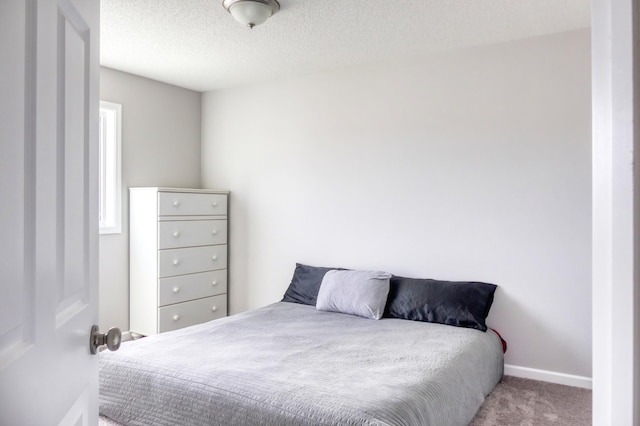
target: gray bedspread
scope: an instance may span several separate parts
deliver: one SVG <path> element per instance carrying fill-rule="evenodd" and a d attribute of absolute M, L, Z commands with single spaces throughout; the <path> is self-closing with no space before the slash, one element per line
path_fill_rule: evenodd
<path fill-rule="evenodd" d="M 485 333 L 474 329 L 396 319 L 373 320 L 345 314 L 317 311 L 311 306 L 280 302 L 262 308 L 207 323 L 122 344 L 119 352 L 100 352 L 100 413 L 125 425 L 396 425 L 437 426 L 468 425 L 486 396 L 502 378 L 503 356 L 499 338 L 490 330 Z"/>

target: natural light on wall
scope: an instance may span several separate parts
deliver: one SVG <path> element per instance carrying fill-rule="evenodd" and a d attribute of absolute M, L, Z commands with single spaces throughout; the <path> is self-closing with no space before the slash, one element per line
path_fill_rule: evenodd
<path fill-rule="evenodd" d="M 99 220 L 100 234 L 108 234 L 121 233 L 121 109 L 121 105 L 100 100 L 99 137 L 99 179 Z"/>

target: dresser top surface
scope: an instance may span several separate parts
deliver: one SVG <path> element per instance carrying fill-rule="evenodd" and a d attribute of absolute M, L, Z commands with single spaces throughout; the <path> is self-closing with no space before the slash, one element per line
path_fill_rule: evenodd
<path fill-rule="evenodd" d="M 169 192 L 194 193 L 200 193 L 223 194 L 229 194 L 229 191 L 224 190 L 206 189 L 182 188 L 160 187 L 131 187 L 128 189 L 132 192 L 141 191 L 165 192 Z"/>

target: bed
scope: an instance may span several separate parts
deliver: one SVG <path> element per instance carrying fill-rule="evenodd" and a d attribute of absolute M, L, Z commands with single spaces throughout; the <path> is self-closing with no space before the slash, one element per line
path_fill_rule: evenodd
<path fill-rule="evenodd" d="M 293 290 L 296 275 L 283 301 L 254 310 L 175 331 L 123 343 L 118 352 L 100 354 L 100 414 L 126 425 L 424 425 L 468 425 L 488 394 L 501 379 L 503 372 L 503 353 L 501 339 L 491 330 L 427 321 L 391 317 L 392 298 L 399 299 L 398 286 L 385 294 L 385 310 L 378 320 L 348 313 L 318 309 L 321 299 L 312 304 L 288 300 L 301 294 Z M 402 309 L 406 310 L 406 300 L 401 301 Z"/>

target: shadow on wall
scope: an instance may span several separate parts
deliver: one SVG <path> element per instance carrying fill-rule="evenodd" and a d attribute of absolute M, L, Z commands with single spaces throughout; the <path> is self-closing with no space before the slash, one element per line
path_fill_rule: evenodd
<path fill-rule="evenodd" d="M 497 330 L 508 343 L 508 350 L 505 356 L 505 364 L 513 365 L 512 359 L 521 359 L 526 358 L 536 360 L 539 365 L 530 365 L 531 368 L 549 371 L 557 370 L 556 366 L 559 360 L 583 360 L 586 355 L 582 353 L 576 353 L 579 347 L 576 343 L 570 341 L 572 337 L 578 342 L 582 339 L 578 336 L 570 336 L 564 339 L 558 333 L 558 321 L 563 321 L 561 315 L 548 318 L 538 315 L 532 307 L 539 303 L 527 303 L 516 298 L 514 293 L 505 287 L 499 286 L 495 294 L 494 303 L 487 321 L 488 326 Z M 566 365 L 560 372 L 590 369 L 591 356 L 582 366 Z M 522 330 L 529 329 L 528 333 L 513 334 L 503 330 Z M 585 330 L 590 331 L 591 327 L 590 318 L 585 318 Z M 501 313 L 511 313 L 508 317 L 501 315 Z M 507 309 L 501 308 L 500 305 L 510 307 Z"/>
<path fill-rule="evenodd" d="M 229 253 L 228 276 L 229 284 L 228 288 L 229 296 L 229 316 L 244 310 L 241 308 L 250 304 L 250 288 L 248 281 L 250 274 L 250 265 L 252 264 L 248 248 L 250 245 L 248 227 L 248 209 L 245 203 L 230 191 L 228 199 L 229 235 L 228 234 Z"/>

